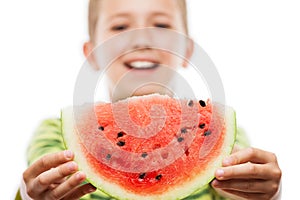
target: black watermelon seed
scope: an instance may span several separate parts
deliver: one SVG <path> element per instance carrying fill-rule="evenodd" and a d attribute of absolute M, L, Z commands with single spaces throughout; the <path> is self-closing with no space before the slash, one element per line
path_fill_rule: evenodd
<path fill-rule="evenodd" d="M 199 104 L 203 107 L 207 106 L 206 105 L 205 101 L 201 100 L 199 100 Z"/>
<path fill-rule="evenodd" d="M 189 149 L 186 149 L 185 154 L 187 156 L 189 156 Z"/>
<path fill-rule="evenodd" d="M 160 180 L 162 177 L 162 175 L 160 174 L 155 177 L 156 180 Z"/>
<path fill-rule="evenodd" d="M 204 132 L 204 136 L 207 136 L 211 134 L 211 132 L 212 131 L 208 130 Z"/>
<path fill-rule="evenodd" d="M 146 173 L 143 173 L 139 174 L 139 179 L 144 179 L 146 175 Z"/>
<path fill-rule="evenodd" d="M 102 131 L 104 131 L 104 127 L 103 126 L 99 126 L 98 129 Z"/>
<path fill-rule="evenodd" d="M 106 157 L 107 161 L 108 160 L 111 158 L 111 154 L 107 154 Z"/>
<path fill-rule="evenodd" d="M 117 138 L 122 137 L 124 136 L 124 132 L 120 132 L 117 134 Z"/>
<path fill-rule="evenodd" d="M 144 152 L 140 155 L 144 158 L 147 157 L 148 154 L 145 152 Z"/>
<path fill-rule="evenodd" d="M 183 137 L 179 137 L 177 140 L 179 142 L 181 142 L 185 139 Z"/>
<path fill-rule="evenodd" d="M 124 146 L 125 145 L 125 141 L 118 141 L 117 144 L 119 146 Z"/>
<path fill-rule="evenodd" d="M 185 128 L 181 128 L 181 133 L 183 134 L 187 133 L 187 129 Z"/>
<path fill-rule="evenodd" d="M 188 106 L 191 107 L 194 105 L 193 99 L 192 101 L 191 99 L 188 103 Z"/>
<path fill-rule="evenodd" d="M 205 128 L 205 124 L 203 123 L 199 125 L 200 130 L 201 129 Z"/>

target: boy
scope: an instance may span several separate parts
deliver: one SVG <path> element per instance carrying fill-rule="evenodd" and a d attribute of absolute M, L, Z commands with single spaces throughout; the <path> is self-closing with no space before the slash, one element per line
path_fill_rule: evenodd
<path fill-rule="evenodd" d="M 77 165 L 73 160 L 74 156 L 72 152 L 68 151 L 63 151 L 64 147 L 60 135 L 60 120 L 46 120 L 38 130 L 29 149 L 29 167 L 23 174 L 23 183 L 20 192 L 23 199 L 77 199 L 81 198 L 94 199 L 110 199 L 99 191 L 95 192 L 96 189 L 90 184 L 82 184 L 86 178 L 84 173 L 79 171 Z M 90 41 L 84 44 L 84 55 L 88 58 L 90 63 L 97 63 L 93 56 L 89 56 L 93 50 L 97 45 L 118 33 L 139 28 L 154 27 L 171 29 L 180 32 L 188 35 L 185 0 L 91 0 L 89 11 L 89 27 Z M 261 150 L 253 148 L 241 148 L 246 146 L 240 140 L 236 142 L 234 153 L 223 161 L 223 167 L 217 170 L 215 174 L 216 178 L 212 183 L 202 190 L 208 190 L 198 199 L 222 199 L 222 197 L 233 199 L 271 199 L 277 197 L 279 189 L 281 176 L 281 172 L 274 154 Z M 156 67 L 157 63 L 169 66 L 186 66 L 185 62 L 167 53 L 151 49 L 141 50 L 120 57 L 113 62 L 108 73 L 110 81 L 110 91 L 124 74 L 130 70 L 136 71 L 137 76 L 145 72 L 151 74 L 154 67 Z M 138 91 L 135 95 L 139 95 L 154 92 L 159 88 L 152 87 Z M 186 47 L 186 57 L 189 58 L 192 53 L 192 46 Z M 95 70 L 104 66 L 94 64 Z M 83 196 L 89 193 L 94 193 L 84 197 Z M 142 64 L 144 69 L 140 70 Z M 49 146 L 51 143 L 56 145 Z"/>

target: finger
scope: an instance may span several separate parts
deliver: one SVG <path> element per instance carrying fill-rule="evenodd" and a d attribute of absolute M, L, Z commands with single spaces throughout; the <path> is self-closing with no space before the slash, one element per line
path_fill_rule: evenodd
<path fill-rule="evenodd" d="M 56 181 L 49 186 L 49 187 L 47 188 L 51 190 L 55 188 L 62 183 L 67 180 L 68 177 L 65 177 L 61 179 Z"/>
<path fill-rule="evenodd" d="M 232 153 L 234 153 L 241 150 L 241 146 L 240 148 L 236 143 L 233 148 Z"/>
<path fill-rule="evenodd" d="M 33 182 L 32 187 L 35 188 L 35 193 L 41 193 L 49 188 L 50 185 L 57 183 L 64 178 L 72 174 L 78 170 L 78 167 L 76 163 L 72 161 L 65 163 L 60 166 L 47 171 L 39 175 Z"/>
<path fill-rule="evenodd" d="M 226 167 L 224 167 L 217 170 L 216 171 L 215 175 L 218 180 L 241 179 L 264 179 L 262 180 L 272 179 L 273 175 L 272 170 L 272 166 L 267 164 L 254 164 L 249 162 L 247 163 L 242 164 Z"/>
<path fill-rule="evenodd" d="M 93 185 L 89 184 L 85 184 L 83 185 L 78 187 L 68 193 L 64 198 L 64 199 L 69 200 L 76 200 L 87 194 L 91 193 L 96 191 L 96 189 Z"/>
<path fill-rule="evenodd" d="M 258 193 L 250 193 L 238 191 L 232 190 L 223 190 L 226 192 L 235 196 L 239 197 L 239 199 L 244 198 L 242 199 L 249 200 L 267 200 L 271 198 L 268 194 Z"/>
<path fill-rule="evenodd" d="M 221 181 L 215 180 L 210 184 L 215 188 L 219 188 L 225 190 L 231 190 L 243 192 L 252 193 L 266 193 L 273 192 L 273 188 L 269 187 L 272 184 L 268 181 L 260 180 L 244 180 L 240 179 L 242 180 L 231 180 Z"/>
<path fill-rule="evenodd" d="M 255 148 L 251 148 L 253 147 L 249 148 L 243 149 L 232 154 L 228 157 L 223 160 L 223 166 L 230 166 L 244 163 L 249 162 L 251 162 L 259 164 L 267 163 L 276 161 L 276 157 L 275 154 L 262 150 Z"/>
<path fill-rule="evenodd" d="M 78 172 L 74 174 L 68 179 L 68 180 L 61 184 L 53 190 L 49 192 L 49 195 L 55 199 L 60 199 L 64 197 L 67 193 L 80 185 L 86 178 L 85 174 L 82 172 Z"/>
<path fill-rule="evenodd" d="M 52 168 L 54 168 L 60 165 L 73 159 L 74 155 L 71 151 L 67 150 L 68 151 L 64 151 L 56 153 L 46 155 L 41 158 L 34 163 L 25 171 L 23 175 L 25 182 L 29 179 L 37 177 L 40 174 Z"/>

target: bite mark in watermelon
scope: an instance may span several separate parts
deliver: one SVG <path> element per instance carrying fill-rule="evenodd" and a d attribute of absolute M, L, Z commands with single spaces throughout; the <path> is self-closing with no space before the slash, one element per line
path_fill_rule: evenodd
<path fill-rule="evenodd" d="M 89 181 L 104 192 L 119 199 L 164 199 L 181 199 L 191 194 L 211 181 L 214 177 L 214 172 L 221 164 L 224 157 L 230 154 L 234 143 L 236 131 L 235 112 L 231 108 L 214 103 L 194 100 L 177 99 L 162 95 L 155 94 L 138 97 L 133 97 L 114 103 L 105 103 L 89 104 L 77 107 L 70 107 L 62 110 L 62 132 L 66 146 L 75 153 L 75 157 L 80 169 L 86 173 Z"/>

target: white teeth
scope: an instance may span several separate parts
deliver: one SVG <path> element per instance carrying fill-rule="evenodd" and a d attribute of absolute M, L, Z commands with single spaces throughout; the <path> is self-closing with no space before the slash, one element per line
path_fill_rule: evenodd
<path fill-rule="evenodd" d="M 156 66 L 157 64 L 152 62 L 144 61 L 135 61 L 130 63 L 129 62 L 130 67 L 136 68 L 139 69 L 143 69 L 152 68 Z"/>

